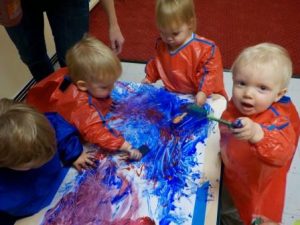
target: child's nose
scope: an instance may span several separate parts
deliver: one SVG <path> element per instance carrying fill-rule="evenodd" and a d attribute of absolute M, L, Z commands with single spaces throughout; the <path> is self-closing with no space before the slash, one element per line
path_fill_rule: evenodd
<path fill-rule="evenodd" d="M 173 39 L 172 35 L 168 35 L 166 38 L 168 42 L 169 41 L 173 40 Z"/>
<path fill-rule="evenodd" d="M 248 87 L 244 90 L 244 97 L 249 98 L 251 98 L 253 94 L 253 92 L 252 88 Z"/>

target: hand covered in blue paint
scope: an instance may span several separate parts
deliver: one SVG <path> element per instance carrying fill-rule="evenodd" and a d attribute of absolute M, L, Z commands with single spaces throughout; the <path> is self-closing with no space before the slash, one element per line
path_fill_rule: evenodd
<path fill-rule="evenodd" d="M 260 141 L 264 136 L 264 134 L 263 130 L 259 124 L 252 121 L 250 118 L 246 117 L 240 117 L 238 119 L 242 125 L 242 127 L 235 127 L 231 128 L 231 130 L 236 138 L 240 140 L 246 140 L 250 142 L 251 143 L 256 143 Z"/>
<path fill-rule="evenodd" d="M 197 93 L 195 97 L 195 103 L 199 106 L 201 106 L 205 104 L 207 97 L 205 93 L 200 91 L 200 92 Z"/>
<path fill-rule="evenodd" d="M 81 155 L 77 158 L 77 160 L 73 162 L 73 165 L 78 171 L 82 171 L 88 169 L 95 168 L 96 166 L 96 162 L 95 164 L 96 158 L 96 152 L 87 151 L 83 151 Z"/>

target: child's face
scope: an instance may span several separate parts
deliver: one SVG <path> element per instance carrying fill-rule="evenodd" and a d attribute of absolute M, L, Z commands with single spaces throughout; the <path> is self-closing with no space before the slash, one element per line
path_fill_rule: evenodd
<path fill-rule="evenodd" d="M 98 98 L 105 98 L 109 96 L 114 86 L 114 82 L 106 84 L 104 84 L 100 82 L 86 82 L 86 86 L 87 90 L 93 97 Z"/>
<path fill-rule="evenodd" d="M 286 90 L 281 88 L 282 82 L 280 76 L 266 70 L 264 71 L 260 71 L 248 68 L 238 71 L 233 77 L 233 85 L 232 98 L 235 105 L 240 112 L 244 115 L 248 116 L 260 113 L 266 110 L 272 103 L 277 101 L 284 95 Z"/>
<path fill-rule="evenodd" d="M 162 40 L 169 46 L 170 50 L 175 50 L 187 41 L 191 36 L 192 32 L 191 25 L 184 23 L 180 26 L 171 28 L 161 28 L 159 29 Z"/>

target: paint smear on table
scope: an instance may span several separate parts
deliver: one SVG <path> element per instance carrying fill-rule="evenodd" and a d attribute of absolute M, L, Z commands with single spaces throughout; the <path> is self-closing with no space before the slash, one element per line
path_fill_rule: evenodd
<path fill-rule="evenodd" d="M 151 85 L 117 82 L 112 94 L 115 103 L 112 111 L 106 118 L 110 127 L 121 132 L 128 141 L 136 148 L 142 145 L 147 145 L 151 150 L 138 162 L 127 162 L 120 160 L 118 156 L 109 156 L 101 159 L 97 168 L 77 175 L 74 179 L 73 187 L 68 189 L 63 195 L 54 208 L 50 209 L 46 214 L 42 223 L 44 225 L 126 225 L 137 225 L 158 224 L 162 225 L 175 224 L 188 224 L 199 225 L 204 223 L 209 184 L 201 182 L 205 149 L 205 141 L 215 126 L 205 118 L 200 118 L 189 114 L 178 124 L 172 124 L 173 118 L 183 113 L 188 104 L 192 104 L 190 99 L 180 97 L 161 88 L 157 88 Z M 211 111 L 210 105 L 205 105 L 206 109 Z"/>

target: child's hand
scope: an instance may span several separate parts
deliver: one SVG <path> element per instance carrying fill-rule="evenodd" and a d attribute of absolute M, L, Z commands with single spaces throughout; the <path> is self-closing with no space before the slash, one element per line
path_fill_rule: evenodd
<path fill-rule="evenodd" d="M 121 147 L 120 150 L 126 154 L 124 154 L 121 155 L 121 159 L 128 160 L 126 159 L 136 160 L 140 160 L 142 156 L 141 152 L 139 150 L 135 149 L 133 149 L 131 145 L 126 141 L 125 141 Z"/>
<path fill-rule="evenodd" d="M 141 83 L 146 84 L 151 84 L 151 82 L 146 78 L 144 78 L 141 82 Z"/>
<path fill-rule="evenodd" d="M 195 101 L 198 106 L 203 106 L 201 105 L 205 104 L 207 98 L 205 93 L 200 91 L 200 92 L 197 93 L 195 97 Z"/>
<path fill-rule="evenodd" d="M 127 152 L 128 154 L 128 159 L 133 160 L 137 160 L 137 161 L 141 159 L 142 155 L 140 151 L 136 149 L 131 149 Z"/>
<path fill-rule="evenodd" d="M 251 143 L 256 143 L 260 141 L 263 138 L 264 134 L 263 130 L 262 129 L 259 124 L 254 122 L 250 119 L 247 117 L 242 117 L 237 119 L 242 123 L 242 127 L 240 128 L 233 128 L 231 129 L 233 133 L 236 138 L 242 140 L 246 140 L 250 142 Z"/>
<path fill-rule="evenodd" d="M 94 152 L 83 151 L 81 155 L 78 157 L 76 161 L 74 161 L 73 165 L 78 171 L 87 170 L 85 169 L 95 168 L 96 166 L 96 162 L 95 164 L 96 158 L 96 153 Z"/>
<path fill-rule="evenodd" d="M 135 160 L 137 161 L 141 159 L 142 155 L 142 154 L 139 150 L 135 149 L 131 149 L 129 150 L 123 150 L 123 151 L 120 155 L 120 159 L 125 160 Z"/>

